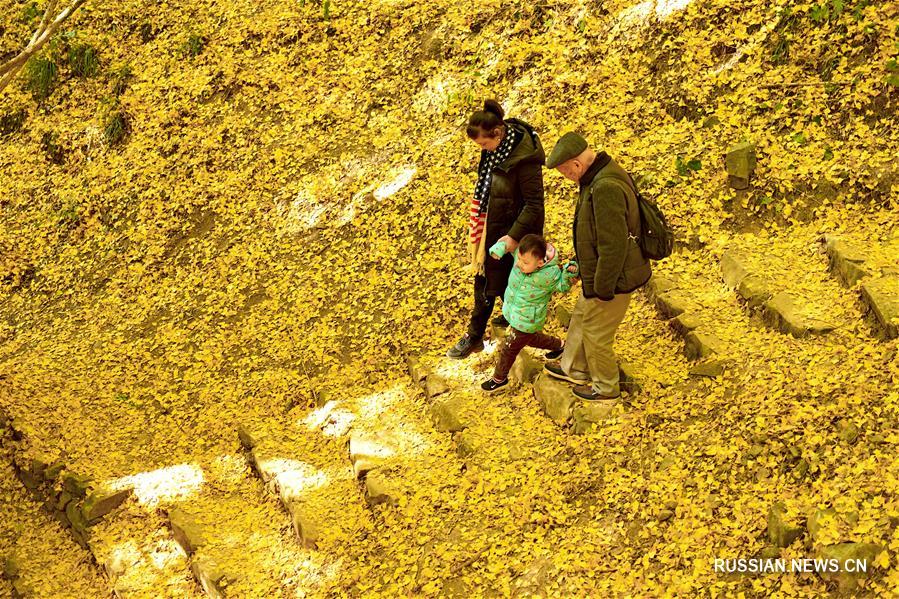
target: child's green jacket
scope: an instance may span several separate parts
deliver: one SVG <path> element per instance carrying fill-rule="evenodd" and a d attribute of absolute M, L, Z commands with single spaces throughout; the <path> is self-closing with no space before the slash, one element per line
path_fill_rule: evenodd
<path fill-rule="evenodd" d="M 514 255 L 515 264 L 510 275 L 503 300 L 503 315 L 516 330 L 527 333 L 539 332 L 544 326 L 549 301 L 554 292 L 565 292 L 569 290 L 573 280 L 578 274 L 560 269 L 558 255 L 553 246 L 549 245 L 547 254 L 553 256 L 542 267 L 529 274 L 523 273 L 518 267 L 518 250 Z"/>

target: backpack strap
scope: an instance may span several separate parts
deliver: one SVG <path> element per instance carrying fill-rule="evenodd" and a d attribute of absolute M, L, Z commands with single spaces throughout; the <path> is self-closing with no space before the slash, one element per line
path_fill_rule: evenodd
<path fill-rule="evenodd" d="M 624 192 L 626 203 L 626 221 L 629 239 L 638 242 L 640 231 L 639 209 L 636 188 L 630 175 L 628 174 L 630 181 L 626 182 L 620 178 L 613 175 L 606 175 L 598 178 L 591 182 L 590 189 L 591 203 L 592 201 L 593 186 L 600 180 L 606 180 L 611 181 L 619 185 Z M 633 215 L 636 215 L 636 227 L 632 226 Z M 632 192 L 629 195 L 628 191 Z"/>

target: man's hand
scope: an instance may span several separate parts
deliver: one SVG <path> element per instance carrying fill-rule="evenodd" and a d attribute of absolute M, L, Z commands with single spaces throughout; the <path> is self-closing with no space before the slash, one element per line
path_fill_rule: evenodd
<path fill-rule="evenodd" d="M 517 241 L 512 238 L 507 234 L 499 239 L 499 242 L 503 242 L 505 246 L 508 253 L 514 252 L 519 245 Z"/>

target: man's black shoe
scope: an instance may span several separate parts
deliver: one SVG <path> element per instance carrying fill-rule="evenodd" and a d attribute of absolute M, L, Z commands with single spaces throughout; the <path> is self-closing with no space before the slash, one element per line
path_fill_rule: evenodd
<path fill-rule="evenodd" d="M 578 385 L 579 384 L 586 384 L 591 382 L 587 379 L 581 379 L 570 376 L 566 373 L 564 371 L 558 363 L 547 363 L 544 365 L 544 369 L 552 377 Z"/>
<path fill-rule="evenodd" d="M 557 350 L 550 351 L 544 354 L 544 357 L 549 360 L 555 360 L 559 359 L 562 355 L 564 351 L 564 347 Z"/>
<path fill-rule="evenodd" d="M 620 398 L 620 394 L 611 396 L 604 395 L 596 392 L 593 389 L 592 384 L 588 384 L 586 385 L 579 385 L 573 388 L 573 394 L 580 399 L 587 401 L 591 401 L 614 400 Z"/>
<path fill-rule="evenodd" d="M 464 358 L 474 352 L 481 352 L 484 348 L 482 338 L 474 339 L 469 336 L 469 334 L 465 334 L 457 343 L 446 352 L 446 356 L 451 358 L 460 359 Z"/>
<path fill-rule="evenodd" d="M 508 321 L 504 316 L 505 315 L 500 314 L 500 315 L 496 317 L 491 320 L 491 324 L 498 327 L 504 328 L 508 327 L 510 323 Z"/>

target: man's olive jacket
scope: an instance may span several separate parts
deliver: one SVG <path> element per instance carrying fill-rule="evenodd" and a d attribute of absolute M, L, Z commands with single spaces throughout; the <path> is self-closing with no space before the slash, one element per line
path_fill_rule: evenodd
<path fill-rule="evenodd" d="M 640 234 L 640 222 L 635 190 L 628 174 L 606 152 L 600 152 L 580 180 L 580 191 L 573 224 L 573 239 L 583 285 L 584 296 L 608 301 L 614 298 L 615 294 L 628 293 L 646 284 L 651 275 L 650 262 L 643 256 L 637 241 Z"/>

